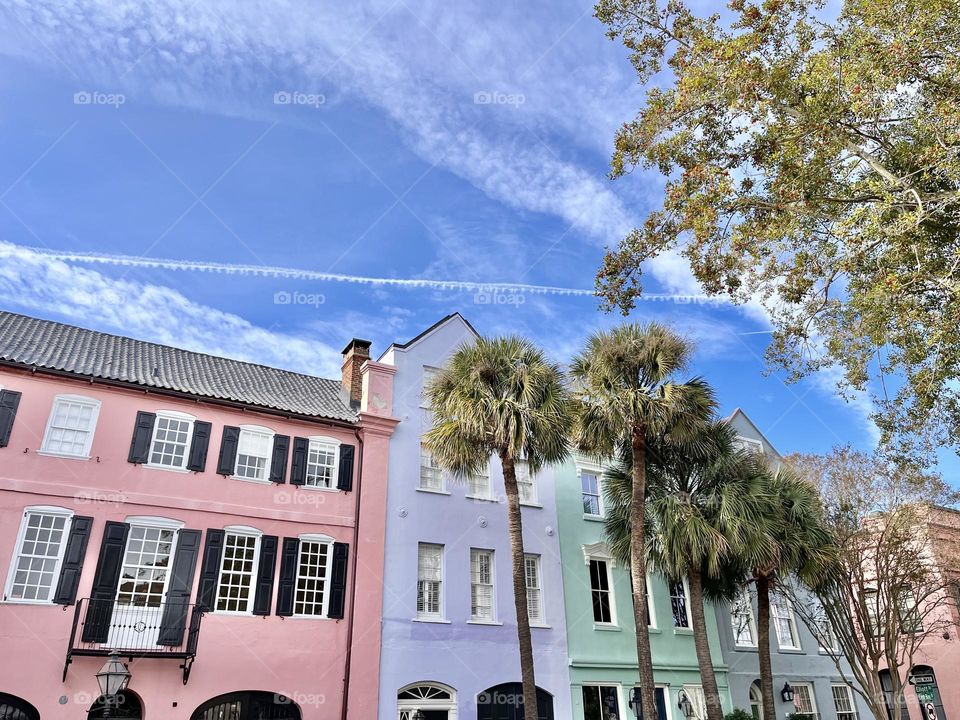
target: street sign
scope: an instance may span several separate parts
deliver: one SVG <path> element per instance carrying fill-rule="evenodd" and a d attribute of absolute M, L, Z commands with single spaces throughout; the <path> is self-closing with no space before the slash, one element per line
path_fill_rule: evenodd
<path fill-rule="evenodd" d="M 936 682 L 934 676 L 930 675 L 911 675 L 909 678 L 909 683 L 916 686 L 919 685 L 932 685 Z"/>
<path fill-rule="evenodd" d="M 934 687 L 931 685 L 921 685 L 915 687 L 916 694 L 920 703 L 931 703 L 935 701 L 934 692 Z"/>

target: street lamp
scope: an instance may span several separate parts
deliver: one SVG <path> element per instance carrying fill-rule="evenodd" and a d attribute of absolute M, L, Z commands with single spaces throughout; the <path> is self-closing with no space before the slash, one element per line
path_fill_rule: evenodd
<path fill-rule="evenodd" d="M 786 681 L 781 691 L 781 697 L 784 702 L 793 702 L 795 695 L 794 689 L 789 685 Z"/>
<path fill-rule="evenodd" d="M 690 719 L 694 717 L 695 711 L 693 704 L 684 690 L 680 690 L 678 697 L 678 707 L 682 712 L 685 718 Z"/>
<path fill-rule="evenodd" d="M 637 720 L 643 720 L 642 698 L 641 693 L 641 689 L 635 686 L 631 691 L 628 703 L 629 707 L 634 711 Z"/>
<path fill-rule="evenodd" d="M 131 675 L 126 665 L 120 661 L 118 653 L 112 651 L 107 660 L 96 676 L 100 688 L 105 717 L 107 717 L 110 705 L 116 703 L 117 697 L 128 685 Z"/>

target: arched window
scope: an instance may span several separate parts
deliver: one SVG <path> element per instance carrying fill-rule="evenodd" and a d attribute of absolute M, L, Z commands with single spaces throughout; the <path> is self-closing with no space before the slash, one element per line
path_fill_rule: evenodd
<path fill-rule="evenodd" d="M 415 714 L 419 709 L 423 716 L 423 720 L 455 720 L 457 716 L 456 709 L 456 691 L 451 687 L 438 683 L 423 682 L 410 685 L 403 688 L 398 692 L 398 720 L 413 720 Z"/>
<path fill-rule="evenodd" d="M 289 698 L 281 694 L 262 691 L 242 691 L 217 696 L 199 706 L 191 716 L 191 720 L 258 720 L 301 720 L 301 714 L 298 706 Z"/>
<path fill-rule="evenodd" d="M 521 683 L 506 683 L 489 688 L 477 696 L 477 720 L 523 720 L 524 716 L 523 689 Z M 552 695 L 541 688 L 536 687 L 538 720 L 554 720 Z"/>
<path fill-rule="evenodd" d="M 4 720 L 40 720 L 40 715 L 36 708 L 26 701 L 16 696 L 0 692 L 0 717 Z"/>
<path fill-rule="evenodd" d="M 761 689 L 759 683 L 755 681 L 751 686 L 749 692 L 749 697 L 750 707 L 754 720 L 764 720 L 763 707 L 763 701 Z"/>

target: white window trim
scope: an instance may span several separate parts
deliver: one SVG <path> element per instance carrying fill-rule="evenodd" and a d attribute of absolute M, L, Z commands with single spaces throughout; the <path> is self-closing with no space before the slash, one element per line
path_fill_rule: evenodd
<path fill-rule="evenodd" d="M 688 626 L 678 626 L 674 623 L 672 601 L 672 593 L 670 596 L 671 603 L 670 607 L 671 613 L 671 625 L 674 631 L 680 631 L 679 634 L 689 634 L 693 628 L 692 607 L 690 597 L 690 590 L 687 578 L 685 576 L 682 580 L 682 584 L 684 591 L 684 599 Z M 668 593 L 670 593 L 670 582 L 668 579 L 667 583 Z M 648 578 L 648 595 L 650 592 Z"/>
<path fill-rule="evenodd" d="M 625 702 L 624 688 L 621 683 L 598 681 L 599 682 L 586 681 L 581 684 L 581 703 L 582 701 L 582 690 L 584 687 L 593 688 L 616 688 L 618 706 L 617 710 L 622 718 L 628 713 L 633 714 L 629 707 Z"/>
<path fill-rule="evenodd" d="M 450 694 L 450 700 L 410 699 L 397 700 L 397 717 L 404 712 L 412 713 L 419 709 L 428 710 L 446 710 L 448 714 L 448 720 L 457 720 L 457 691 L 452 687 L 443 683 L 428 681 L 419 681 L 404 686 L 397 691 L 397 695 L 418 686 L 430 687 L 440 689 Z"/>
<path fill-rule="evenodd" d="M 415 589 L 414 599 L 415 615 L 414 620 L 420 622 L 428 622 L 448 624 L 451 622 L 446 619 L 446 592 L 447 578 L 446 545 L 442 543 L 428 542 L 417 542 L 416 582 L 419 583 L 420 579 L 419 574 L 419 559 L 420 545 L 428 545 L 440 548 L 440 582 L 439 613 L 422 613 L 416 610 L 416 586 Z"/>
<path fill-rule="evenodd" d="M 802 713 L 794 707 L 793 713 L 797 713 L 807 715 L 812 718 L 818 718 L 818 710 L 813 682 L 796 682 L 790 681 L 789 684 L 793 687 L 795 692 L 797 687 L 805 687 L 809 689 L 809 694 L 811 705 L 811 713 Z"/>
<path fill-rule="evenodd" d="M 126 516 L 124 522 L 130 525 L 144 526 L 178 530 L 184 527 L 185 522 L 169 518 L 158 516 Z"/>
<path fill-rule="evenodd" d="M 851 714 L 855 720 L 859 719 L 859 714 L 856 703 L 856 697 L 854 691 L 847 683 L 841 682 L 832 682 L 830 686 L 831 690 L 831 699 L 834 709 L 834 713 L 839 717 L 840 711 L 836 706 L 836 700 L 834 696 L 834 688 L 844 688 L 844 691 L 850 705 L 850 711 L 841 711 L 847 714 Z"/>
<path fill-rule="evenodd" d="M 263 532 L 254 527 L 242 525 L 231 525 L 223 528 L 224 534 L 224 544 L 221 550 L 221 556 L 218 571 L 214 602 L 215 608 L 218 603 L 226 553 L 226 535 L 238 535 L 256 538 L 251 578 L 249 606 L 249 611 L 212 610 L 217 615 L 252 616 L 255 600 L 261 545 Z M 299 559 L 299 546 L 298 548 L 298 561 Z"/>
<path fill-rule="evenodd" d="M 300 619 L 320 620 L 329 619 L 330 581 L 331 580 L 334 538 L 323 534 L 307 533 L 298 535 L 297 566 L 294 581 L 294 592 L 300 578 L 300 562 L 303 542 L 316 542 L 328 545 L 324 595 L 322 606 L 322 611 L 321 615 L 295 613 L 290 617 Z M 297 603 L 294 598 L 294 609 Z"/>
<path fill-rule="evenodd" d="M 578 483 L 580 487 L 581 501 L 582 507 L 582 483 L 581 476 L 584 471 L 597 476 L 598 495 L 599 515 L 583 512 L 584 519 L 593 520 L 600 520 L 606 518 L 606 511 L 603 494 L 603 477 L 604 469 L 600 464 L 586 461 L 578 458 L 576 461 L 576 475 Z"/>
<path fill-rule="evenodd" d="M 88 460 L 91 456 L 92 444 L 98 420 L 101 401 L 87 396 L 68 394 L 59 394 L 54 396 L 41 444 L 38 454 L 52 457 Z M 82 454 L 65 453 L 46 449 L 57 405 L 61 401 L 89 405 L 93 410 L 91 416 L 88 437 Z"/>
<path fill-rule="evenodd" d="M 486 477 L 487 481 L 487 485 L 486 494 L 482 495 L 472 492 L 470 485 L 471 478 L 467 478 L 467 491 L 466 498 L 470 499 L 496 502 L 493 491 L 493 487 L 490 475 L 490 461 L 488 460 L 486 465 L 485 472 L 479 473 L 479 476 Z M 431 492 L 429 489 L 423 491 Z"/>
<path fill-rule="evenodd" d="M 763 443 L 761 440 L 746 437 L 741 435 L 737 435 L 734 441 L 743 444 L 743 449 L 750 451 L 759 453 L 761 455 L 765 454 Z"/>
<path fill-rule="evenodd" d="M 778 596 L 783 602 L 789 613 L 789 620 L 791 628 L 791 634 L 796 640 L 796 645 L 785 645 L 780 635 L 779 626 L 777 622 L 773 622 L 779 649 L 784 650 L 798 651 L 803 649 L 801 648 L 799 630 L 797 625 L 795 612 L 790 598 L 784 595 Z M 774 603 L 771 603 L 771 619 L 776 620 L 774 616 L 773 607 Z"/>
<path fill-rule="evenodd" d="M 593 622 L 595 627 L 619 627 L 613 572 L 615 565 L 610 557 L 601 555 L 593 555 L 587 557 L 586 562 L 588 569 L 591 561 L 601 561 L 605 563 L 608 585 L 608 594 L 610 602 L 610 610 L 611 618 L 610 622 L 599 621 L 594 618 Z M 592 585 L 589 587 L 591 594 L 591 607 L 593 590 Z"/>
<path fill-rule="evenodd" d="M 755 615 L 753 609 L 752 596 L 747 588 L 742 588 L 742 598 L 746 601 L 745 605 L 749 616 L 748 623 L 753 643 L 744 643 L 740 642 L 738 634 L 731 623 L 731 629 L 735 647 L 744 648 L 758 648 L 758 633 Z M 735 620 L 736 615 L 731 611 L 731 621 Z"/>
<path fill-rule="evenodd" d="M 697 705 L 689 693 L 693 690 L 697 691 L 700 696 L 703 696 L 703 716 L 702 720 L 706 720 L 706 696 L 702 684 L 689 683 L 683 684 L 681 690 L 684 691 L 687 697 L 694 706 L 696 713 Z M 693 718 L 699 718 L 696 714 Z"/>
<path fill-rule="evenodd" d="M 472 547 L 470 550 L 471 555 L 470 560 L 471 564 L 470 573 L 471 597 L 473 590 L 472 567 L 472 553 L 475 551 L 489 553 L 490 557 L 491 617 L 487 619 L 474 616 L 472 612 L 472 606 L 469 622 L 472 624 L 483 624 L 500 625 L 503 623 L 498 622 L 497 601 L 496 564 L 496 554 L 493 549 Z M 441 582 L 441 591 L 444 585 Z M 441 572 L 443 564 L 441 562 Z"/>
<path fill-rule="evenodd" d="M 418 446 L 417 466 L 418 470 L 416 491 L 421 492 L 442 495 L 450 495 L 447 485 L 447 474 L 441 469 L 439 470 L 440 476 L 440 486 L 438 489 L 422 487 L 423 455 L 426 451 L 421 440 Z"/>
<path fill-rule="evenodd" d="M 534 628 L 550 628 L 547 619 L 545 598 L 544 589 L 543 574 L 542 555 L 535 553 L 525 553 L 523 558 L 531 557 L 537 559 L 537 566 L 540 596 L 540 613 L 541 617 L 538 622 L 530 621 L 530 626 Z M 526 566 L 524 570 L 526 573 Z"/>
<path fill-rule="evenodd" d="M 4 586 L 4 603 L 35 605 L 52 605 L 62 567 L 65 550 L 72 526 L 72 521 L 75 513 L 69 509 L 56 506 L 37 505 L 28 506 L 23 509 L 20 525 L 12 554 L 6 582 Z M 55 566 L 54 574 L 54 581 L 51 587 L 50 596 L 47 600 L 31 599 L 19 599 L 10 597 L 16 571 L 16 561 L 20 554 L 27 527 L 27 518 L 29 514 L 37 514 L 58 515 L 66 518 L 63 538 Z"/>
<path fill-rule="evenodd" d="M 170 410 L 157 410 L 147 455 L 147 462 L 142 465 L 147 468 L 182 473 L 191 472 L 187 469 L 191 448 L 194 425 L 197 419 L 195 416 L 183 412 Z M 188 422 L 188 439 L 184 454 L 182 466 L 171 466 L 154 463 L 151 461 L 154 445 L 156 441 L 159 423 L 155 421 L 163 418 L 173 419 Z"/>
<path fill-rule="evenodd" d="M 521 497 L 519 504 L 525 507 L 531 507 L 542 508 L 539 497 L 539 489 L 535 474 L 530 470 L 529 463 L 525 460 L 520 460 L 526 467 L 527 476 L 532 495 L 532 500 L 524 501 Z M 518 497 L 520 496 L 519 485 L 518 481 Z"/>
<path fill-rule="evenodd" d="M 425 393 L 425 390 L 428 378 L 432 373 L 433 375 L 442 372 L 442 368 L 428 365 L 423 365 L 420 377 L 420 384 L 419 407 L 423 409 L 430 409 Z"/>
<path fill-rule="evenodd" d="M 307 438 L 308 442 L 308 458 L 309 460 L 310 447 L 314 442 L 319 443 L 328 444 L 334 446 L 334 464 L 332 470 L 331 487 L 324 487 L 304 484 L 300 486 L 295 487 L 311 491 L 330 492 L 339 492 L 337 485 L 339 473 L 340 451 L 340 446 L 344 443 L 340 440 L 329 436 L 311 436 Z"/>
<path fill-rule="evenodd" d="M 239 426 L 240 432 L 238 436 L 238 442 L 237 451 L 234 463 L 232 479 L 261 484 L 272 484 L 269 479 L 273 456 L 273 442 L 276 432 L 273 430 L 264 426 L 246 424 Z M 241 437 L 244 431 L 270 435 L 270 449 L 266 459 L 265 468 L 265 477 L 262 479 L 245 477 L 237 475 L 237 468 L 239 461 L 240 454 L 239 449 Z"/>

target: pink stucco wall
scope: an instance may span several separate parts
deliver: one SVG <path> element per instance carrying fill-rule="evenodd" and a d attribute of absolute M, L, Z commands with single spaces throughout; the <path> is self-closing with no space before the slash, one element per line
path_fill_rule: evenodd
<path fill-rule="evenodd" d="M 354 634 L 351 683 L 376 698 L 383 554 L 384 505 L 388 438 L 395 423 L 389 417 L 389 402 L 371 414 L 369 427 L 362 430 L 364 446 L 354 471 L 363 470 L 362 492 L 321 491 L 284 484 L 248 482 L 217 475 L 216 465 L 223 425 L 258 424 L 288 436 L 326 435 L 357 445 L 354 430 L 162 396 L 153 393 L 2 369 L 0 386 L 23 393 L 8 448 L 0 448 L 0 580 L 7 578 L 24 506 L 55 505 L 95 518 L 77 597 L 89 597 L 105 522 L 138 515 L 159 516 L 184 522 L 184 527 L 204 531 L 236 524 L 252 526 L 267 534 L 291 538 L 303 533 L 321 533 L 350 545 L 350 559 L 357 562 L 357 626 Z M 230 616 L 207 612 L 202 622 L 197 656 L 188 685 L 183 685 L 178 660 L 144 658 L 132 661 L 130 689 L 143 700 L 145 719 L 187 718 L 203 701 L 230 691 L 261 690 L 285 694 L 298 703 L 305 719 L 339 719 L 343 700 L 347 639 L 354 579 L 349 575 L 344 620 Z M 65 682 L 60 681 L 75 607 L 43 606 L 0 602 L 0 690 L 22 697 L 37 707 L 44 719 L 82 718 L 98 693 L 95 675 L 105 658 L 74 658 Z M 126 460 L 137 412 L 163 409 L 186 412 L 213 424 L 205 473 L 175 472 L 133 465 Z M 90 460 L 64 459 L 37 454 L 55 394 L 74 393 L 102 401 Z M 348 715 L 351 720 L 373 719 L 377 711 L 360 697 Z M 359 543 L 354 543 L 355 504 L 361 496 Z M 373 382 L 389 400 L 390 374 Z M 196 599 L 202 557 L 197 563 L 192 600 Z M 277 582 L 275 577 L 273 610 L 276 606 Z"/>

